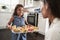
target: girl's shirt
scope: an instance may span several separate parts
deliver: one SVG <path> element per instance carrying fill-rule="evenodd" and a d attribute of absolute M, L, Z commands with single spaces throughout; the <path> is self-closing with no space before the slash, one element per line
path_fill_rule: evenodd
<path fill-rule="evenodd" d="M 16 27 L 20 26 L 24 26 L 25 25 L 25 21 L 23 15 L 22 17 L 14 16 L 13 15 L 14 19 L 12 23 L 14 23 L 12 24 L 18 26 Z"/>

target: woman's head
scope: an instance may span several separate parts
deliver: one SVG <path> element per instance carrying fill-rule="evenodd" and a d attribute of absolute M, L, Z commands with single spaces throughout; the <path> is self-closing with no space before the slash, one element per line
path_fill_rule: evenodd
<path fill-rule="evenodd" d="M 23 11 L 24 9 L 23 5 L 19 4 L 17 4 L 14 11 L 13 15 L 23 15 Z"/>
<path fill-rule="evenodd" d="M 52 15 L 55 17 L 60 18 L 60 0 L 44 0 L 44 8 L 43 6 L 42 11 L 43 17 L 47 18 L 48 17 Z"/>

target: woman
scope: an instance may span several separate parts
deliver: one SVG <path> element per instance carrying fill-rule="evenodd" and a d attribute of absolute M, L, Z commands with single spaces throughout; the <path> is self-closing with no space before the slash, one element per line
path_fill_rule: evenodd
<path fill-rule="evenodd" d="M 46 33 L 45 36 L 45 40 L 60 40 L 60 0 L 44 0 L 44 5 L 42 9 L 42 14 L 44 18 L 48 18 L 49 20 L 49 29 Z"/>

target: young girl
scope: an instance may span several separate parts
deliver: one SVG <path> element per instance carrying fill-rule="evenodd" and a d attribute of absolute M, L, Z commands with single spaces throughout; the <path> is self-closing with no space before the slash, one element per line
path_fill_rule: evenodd
<path fill-rule="evenodd" d="M 16 25 L 16 27 L 21 27 L 25 25 L 25 21 L 23 16 L 23 12 L 24 8 L 23 5 L 19 4 L 18 4 L 15 9 L 13 15 L 8 23 L 8 28 L 11 29 L 10 23 L 11 24 L 12 22 L 12 25 Z M 22 40 L 20 39 L 26 40 L 26 34 L 21 35 L 21 33 L 17 34 L 16 34 L 12 32 L 12 40 Z"/>

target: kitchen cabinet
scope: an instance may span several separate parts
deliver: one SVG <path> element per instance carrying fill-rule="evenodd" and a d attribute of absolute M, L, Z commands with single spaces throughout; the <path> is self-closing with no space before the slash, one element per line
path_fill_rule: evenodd
<path fill-rule="evenodd" d="M 24 5 L 25 9 L 27 7 L 33 7 L 33 0 L 24 0 Z"/>
<path fill-rule="evenodd" d="M 46 26 L 48 26 L 47 19 L 44 19 L 42 15 L 42 13 L 39 13 L 38 21 L 39 33 L 45 35 Z"/>
<path fill-rule="evenodd" d="M 13 13 L 7 12 L 0 12 L 0 29 L 2 29 L 6 28 L 7 23 L 9 20 L 12 14 Z"/>
<path fill-rule="evenodd" d="M 1 7 L 3 6 L 7 7 L 5 8 L 9 10 L 7 11 L 12 11 L 15 7 L 16 5 L 20 3 L 19 0 L 0 0 L 0 11 L 3 11 Z"/>

